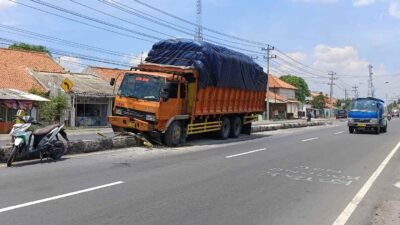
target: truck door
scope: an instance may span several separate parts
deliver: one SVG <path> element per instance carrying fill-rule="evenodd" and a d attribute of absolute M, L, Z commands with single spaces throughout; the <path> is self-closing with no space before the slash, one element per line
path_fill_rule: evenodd
<path fill-rule="evenodd" d="M 177 81 L 168 81 L 168 98 L 167 100 L 162 102 L 161 107 L 161 115 L 162 119 L 167 120 L 172 117 L 177 115 L 181 115 L 185 113 L 186 101 L 186 88 L 184 83 L 181 83 Z"/>

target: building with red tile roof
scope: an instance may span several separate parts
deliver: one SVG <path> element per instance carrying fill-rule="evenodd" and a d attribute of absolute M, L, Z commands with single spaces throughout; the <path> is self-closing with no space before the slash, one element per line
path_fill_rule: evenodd
<path fill-rule="evenodd" d="M 0 88 L 10 88 L 19 90 L 23 91 L 27 91 L 32 88 L 34 88 L 40 91 L 45 91 L 43 87 L 30 75 L 30 71 L 41 71 L 62 73 L 66 71 L 62 68 L 59 64 L 54 61 L 48 53 L 6 49 L 4 48 L 0 48 Z"/>
<path fill-rule="evenodd" d="M 280 88 L 287 89 L 296 90 L 298 89 L 294 86 L 282 80 L 277 77 L 270 74 L 269 77 L 268 81 L 269 83 L 269 88 Z"/>
<path fill-rule="evenodd" d="M 108 83 L 111 79 L 112 78 L 116 78 L 116 84 L 119 86 L 123 78 L 123 75 L 128 72 L 130 72 L 130 70 L 126 69 L 111 68 L 101 67 L 97 67 L 89 66 L 91 67 L 87 67 L 83 72 L 83 73 L 92 74 L 98 76 L 104 80 L 108 81 Z"/>
<path fill-rule="evenodd" d="M 299 104 L 295 97 L 295 92 L 297 88 L 290 84 L 282 80 L 277 77 L 270 74 L 268 77 L 269 86 L 269 90 L 268 94 L 270 105 L 270 118 L 298 118 Z"/>

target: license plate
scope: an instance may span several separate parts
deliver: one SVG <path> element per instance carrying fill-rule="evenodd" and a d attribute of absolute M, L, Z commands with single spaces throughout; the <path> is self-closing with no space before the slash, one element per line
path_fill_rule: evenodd
<path fill-rule="evenodd" d="M 366 127 L 366 124 L 358 124 L 358 127 Z"/>

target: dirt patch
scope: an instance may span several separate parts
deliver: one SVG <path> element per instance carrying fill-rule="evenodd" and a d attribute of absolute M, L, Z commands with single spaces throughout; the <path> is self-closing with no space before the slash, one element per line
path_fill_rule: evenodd
<path fill-rule="evenodd" d="M 374 225 L 399 225 L 400 223 L 400 201 L 384 201 L 377 209 L 375 213 L 375 215 L 371 223 L 369 224 Z"/>

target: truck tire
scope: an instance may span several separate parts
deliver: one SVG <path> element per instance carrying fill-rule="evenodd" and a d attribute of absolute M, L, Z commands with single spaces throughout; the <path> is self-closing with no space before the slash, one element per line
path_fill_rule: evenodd
<path fill-rule="evenodd" d="M 218 132 L 218 134 L 217 134 L 219 139 L 223 139 L 224 140 L 228 138 L 230 134 L 231 126 L 229 118 L 225 117 L 222 117 L 221 122 L 222 122 L 221 124 L 221 128 Z"/>
<path fill-rule="evenodd" d="M 381 128 L 381 132 L 384 133 L 388 132 L 387 131 L 387 126 L 388 128 L 387 122 L 384 127 Z"/>
<path fill-rule="evenodd" d="M 230 133 L 229 137 L 234 138 L 238 138 L 240 134 L 242 131 L 242 121 L 240 117 L 236 116 L 235 116 L 231 118 L 230 122 L 231 126 Z"/>
<path fill-rule="evenodd" d="M 350 134 L 354 133 L 355 129 L 354 127 L 349 127 L 349 132 Z"/>
<path fill-rule="evenodd" d="M 171 123 L 164 135 L 164 141 L 166 145 L 171 147 L 178 146 L 180 143 L 181 145 L 182 136 L 184 135 L 183 132 L 184 130 L 181 123 L 179 121 L 175 121 Z"/>
<path fill-rule="evenodd" d="M 381 129 L 382 128 L 378 127 L 376 128 L 375 129 L 375 134 L 379 135 L 381 130 Z"/>

